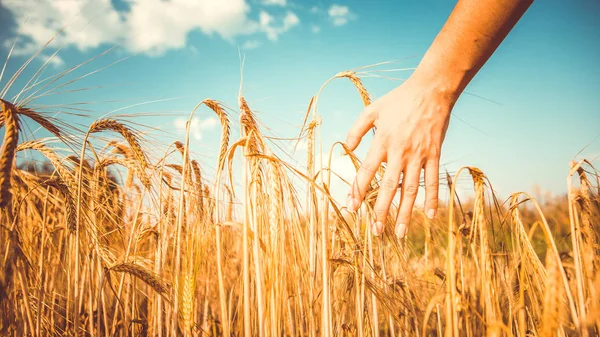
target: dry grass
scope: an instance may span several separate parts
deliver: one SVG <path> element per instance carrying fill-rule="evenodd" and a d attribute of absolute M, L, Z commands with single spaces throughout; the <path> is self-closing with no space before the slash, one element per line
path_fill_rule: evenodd
<path fill-rule="evenodd" d="M 300 169 L 279 159 L 262 133 L 259 121 L 243 97 L 238 97 L 241 135 L 230 144 L 230 118 L 222 103 L 204 99 L 194 110 L 203 105 L 217 114 L 223 128 L 214 180 L 208 181 L 198 161 L 190 157 L 189 133 L 164 152 L 177 151 L 179 155 L 153 159 L 140 132 L 120 121 L 109 119 L 96 120 L 85 134 L 77 134 L 28 107 L 2 100 L 1 126 L 4 130 L 0 168 L 0 336 L 52 335 L 69 336 L 518 336 L 595 336 L 600 332 L 600 263 L 598 173 L 587 161 L 573 163 L 568 196 L 540 204 L 525 194 L 514 194 L 504 205 L 497 201 L 483 172 L 471 166 L 460 170 L 453 179 L 449 177 L 450 201 L 433 222 L 416 209 L 410 236 L 401 242 L 394 237 L 391 216 L 384 235 L 374 238 L 368 230 L 382 169 L 372 183 L 365 207 L 352 215 L 328 193 L 333 179 L 338 179 L 325 160 L 320 168 L 314 159 L 320 143 L 317 104 L 321 90 L 310 102 L 301 136 L 308 139 L 307 169 Z M 57 151 L 44 140 L 19 141 L 19 120 L 24 116 L 46 128 L 66 150 Z M 34 172 L 15 162 L 19 151 L 37 151 L 46 156 L 50 169 Z M 453 182 L 467 173 L 473 179 L 474 199 L 458 201 Z M 345 71 L 331 78 L 347 78 L 356 86 L 365 105 L 370 104 L 370 96 L 355 72 Z M 302 181 L 306 195 L 298 195 L 298 179 Z M 123 183 L 114 178 L 118 172 L 127 176 Z M 352 153 L 347 153 L 357 168 L 360 162 Z M 82 139 L 77 149 L 69 139 Z M 233 165 L 237 153 L 242 165 Z"/>

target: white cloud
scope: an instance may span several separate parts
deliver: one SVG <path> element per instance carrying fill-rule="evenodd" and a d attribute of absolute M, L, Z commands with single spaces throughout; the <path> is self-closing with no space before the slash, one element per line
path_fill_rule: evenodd
<path fill-rule="evenodd" d="M 185 48 L 190 31 L 199 31 L 207 35 L 216 35 L 231 41 L 236 37 L 254 34 L 264 34 L 271 40 L 277 40 L 279 36 L 299 23 L 299 19 L 293 12 L 289 12 L 283 17 L 275 17 L 262 10 L 258 20 L 250 17 L 251 8 L 246 0 L 127 0 L 128 10 L 118 11 L 109 0 L 42 0 L 38 1 L 20 0 L 6 0 L 3 4 L 13 15 L 17 25 L 16 30 L 36 49 L 43 45 L 51 38 L 56 37 L 60 44 L 71 45 L 83 51 L 105 44 L 120 44 L 130 51 L 158 55 L 169 49 Z M 286 3 L 282 0 L 266 0 L 273 3 Z"/>
<path fill-rule="evenodd" d="M 352 185 L 356 175 L 356 170 L 349 156 L 335 155 L 335 153 L 331 159 L 331 165 L 330 169 L 332 173 L 331 178 L 330 192 L 333 197 L 345 205 L 346 197 L 350 189 L 350 187 L 342 181 L 344 180 Z M 329 160 L 328 153 L 322 156 L 324 166 L 327 166 Z"/>
<path fill-rule="evenodd" d="M 261 42 L 257 40 L 250 40 L 246 41 L 241 45 L 241 49 L 246 50 L 256 49 L 257 48 L 261 46 Z"/>
<path fill-rule="evenodd" d="M 43 63 L 47 63 L 46 62 L 56 68 L 63 66 L 65 62 L 64 61 L 60 56 L 56 55 L 46 56 L 48 55 L 40 55 L 40 58 Z"/>
<path fill-rule="evenodd" d="M 260 30 L 265 33 L 268 39 L 272 41 L 277 41 L 279 36 L 280 35 L 288 31 L 295 26 L 299 24 L 300 20 L 296 14 L 290 11 L 288 11 L 282 21 L 282 25 L 275 25 L 275 18 L 271 15 L 264 11 L 260 11 L 259 18 Z"/>
<path fill-rule="evenodd" d="M 261 11 L 259 15 L 259 22 L 261 26 L 270 26 L 271 24 L 274 20 L 273 16 L 264 11 Z"/>
<path fill-rule="evenodd" d="M 21 38 L 22 39 L 8 39 L 4 41 L 1 45 L 2 48 L 9 50 L 14 47 L 12 54 L 14 56 L 30 57 L 39 51 L 40 51 L 41 46 L 37 45 L 35 41 L 25 41 Z M 58 68 L 64 65 L 64 60 L 57 54 L 52 55 L 49 50 L 41 51 L 37 58 L 43 63 L 47 63 L 55 68 Z"/>
<path fill-rule="evenodd" d="M 76 45 L 80 49 L 84 50 L 92 47 L 96 47 L 102 43 L 113 43 L 118 42 L 114 37 L 119 36 L 124 27 L 118 12 L 113 9 L 110 0 L 100 0 L 95 3 L 92 11 L 88 1 L 31 1 L 9 0 L 3 4 L 7 9 L 13 13 L 20 34 L 25 37 L 31 39 L 31 44 L 35 49 L 44 44 L 51 38 L 55 37 L 65 42 Z M 57 34 L 63 28 L 65 29 Z"/>
<path fill-rule="evenodd" d="M 347 6 L 337 5 L 338 4 L 333 4 L 330 8 L 328 12 L 330 16 L 334 17 L 339 16 L 345 16 L 349 15 L 349 9 Z"/>
<path fill-rule="evenodd" d="M 202 140 L 202 132 L 206 130 L 212 129 L 218 125 L 216 118 L 212 117 L 202 120 L 197 117 L 193 117 L 190 123 L 190 135 L 193 139 L 198 140 Z M 175 128 L 184 132 L 186 128 L 186 122 L 189 121 L 185 118 L 177 118 L 174 122 Z"/>
<path fill-rule="evenodd" d="M 300 20 L 296 14 L 290 11 L 288 11 L 283 21 L 283 26 L 284 30 L 289 30 L 290 28 L 299 24 Z"/>
<path fill-rule="evenodd" d="M 262 0 L 262 4 L 269 6 L 270 5 L 286 6 L 286 0 Z"/>
<path fill-rule="evenodd" d="M 331 165 L 330 169 L 342 178 L 352 183 L 356 175 L 356 170 L 349 156 L 345 155 L 336 155 L 338 156 L 333 156 Z"/>
<path fill-rule="evenodd" d="M 340 26 L 345 25 L 348 21 L 348 19 L 343 17 L 337 17 L 332 19 L 335 26 Z"/>
<path fill-rule="evenodd" d="M 352 18 L 352 14 L 347 6 L 346 6 L 334 4 L 328 9 L 328 14 L 330 18 L 335 26 L 340 26 L 344 25 Z"/>
<path fill-rule="evenodd" d="M 163 1 L 159 0 L 139 0 L 132 3 L 130 10 L 126 17 L 126 23 L 130 31 L 126 37 L 128 47 L 137 52 L 147 51 L 160 53 L 169 48 L 180 48 L 185 46 L 188 33 L 194 30 L 199 30 L 208 35 L 216 34 L 226 39 L 230 39 L 236 36 L 255 32 L 254 23 L 247 18 L 250 7 L 242 0 L 232 0 L 220 2 L 213 0 L 190 1 L 182 0 Z"/>
<path fill-rule="evenodd" d="M 317 33 L 320 32 L 321 29 L 320 26 L 314 25 L 311 28 L 311 29 L 313 33 Z"/>

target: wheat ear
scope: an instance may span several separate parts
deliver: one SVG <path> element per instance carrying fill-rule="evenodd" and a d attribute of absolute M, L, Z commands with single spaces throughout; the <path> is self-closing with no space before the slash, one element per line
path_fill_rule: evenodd
<path fill-rule="evenodd" d="M 11 177 L 18 140 L 19 134 L 19 122 L 17 114 L 17 110 L 15 106 L 1 99 L 0 102 L 5 123 L 5 133 L 1 151 L 0 152 L 0 207 L 6 207 L 10 202 L 12 197 L 11 188 Z"/>
<path fill-rule="evenodd" d="M 88 133 L 89 134 L 110 130 L 119 133 L 127 142 L 132 152 L 133 157 L 138 165 L 138 171 L 141 182 L 148 188 L 150 185 L 150 181 L 148 177 L 145 173 L 146 168 L 148 167 L 146 156 L 135 133 L 123 124 L 113 119 L 107 119 L 109 118 L 96 121 L 90 126 Z"/>
<path fill-rule="evenodd" d="M 160 280 L 160 278 L 143 267 L 135 263 L 127 262 L 122 262 L 124 263 L 119 263 L 113 266 L 108 270 L 112 271 L 126 273 L 134 276 L 141 280 L 152 288 L 158 293 L 162 295 L 166 294 L 168 290 L 168 286 Z"/>

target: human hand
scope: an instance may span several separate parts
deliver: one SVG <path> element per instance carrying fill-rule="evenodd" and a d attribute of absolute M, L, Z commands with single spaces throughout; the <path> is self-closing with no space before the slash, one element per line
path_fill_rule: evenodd
<path fill-rule="evenodd" d="M 374 206 L 375 219 L 370 231 L 376 236 L 383 233 L 387 215 L 402 178 L 400 204 L 395 226 L 395 233 L 400 238 L 406 236 L 419 186 L 421 169 L 425 170 L 425 185 L 426 195 L 425 208 L 427 217 L 432 218 L 436 216 L 438 204 L 439 174 L 439 161 L 442 144 L 448 127 L 450 114 L 457 98 L 452 92 L 441 89 L 431 82 L 414 75 L 403 84 L 366 107 L 349 131 L 346 141 L 347 146 L 352 150 L 356 149 L 362 138 L 374 125 L 377 129 L 366 158 L 360 167 L 347 199 L 347 206 L 350 211 L 356 211 L 364 199 L 371 182 L 382 162 L 388 163 L 381 181 L 376 202 Z"/>

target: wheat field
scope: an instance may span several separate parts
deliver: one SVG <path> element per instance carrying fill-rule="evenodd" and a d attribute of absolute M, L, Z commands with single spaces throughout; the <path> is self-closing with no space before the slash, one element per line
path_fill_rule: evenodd
<path fill-rule="evenodd" d="M 185 137 L 161 149 L 162 154 L 149 150 L 148 140 L 134 123 L 111 117 L 94 120 L 86 130 L 78 130 L 34 105 L 39 93 L 57 86 L 54 81 L 69 74 L 77 65 L 44 81 L 29 80 L 14 98 L 6 94 L 33 57 L 2 84 L 0 125 L 3 136 L 0 163 L 0 336 L 376 336 L 597 336 L 600 331 L 600 222 L 599 175 L 589 161 L 573 162 L 567 176 L 568 195 L 539 203 L 527 193 L 515 193 L 506 200 L 497 199 L 483 171 L 469 166 L 442 177 L 449 191 L 448 202 L 435 220 L 429 220 L 416 208 L 409 237 L 399 241 L 393 233 L 393 210 L 383 236 L 372 237 L 369 227 L 383 167 L 372 182 L 363 207 L 353 214 L 329 193 L 333 179 L 341 179 L 330 168 L 332 151 L 345 151 L 357 169 L 361 161 L 341 143 L 335 143 L 324 161 L 316 158 L 320 142 L 319 91 L 309 102 L 299 140 L 307 141 L 307 158 L 301 167 L 279 158 L 247 101 L 240 95 L 235 109 L 211 99 L 203 99 L 189 114 L 214 112 L 222 127 L 215 176 L 207 176 L 201 167 L 204 158 L 192 158 L 189 124 Z M 357 72 L 345 70 L 328 81 L 351 81 L 366 106 L 372 101 Z M 26 136 L 24 124 L 44 128 L 52 137 L 33 139 Z M 472 188 L 472 199 L 460 200 L 455 192 L 457 183 Z M 20 161 L 20 153 L 34 153 L 44 164 Z M 240 134 L 232 134 L 233 125 L 239 126 Z"/>

